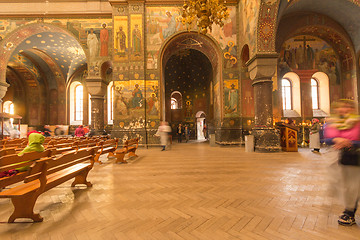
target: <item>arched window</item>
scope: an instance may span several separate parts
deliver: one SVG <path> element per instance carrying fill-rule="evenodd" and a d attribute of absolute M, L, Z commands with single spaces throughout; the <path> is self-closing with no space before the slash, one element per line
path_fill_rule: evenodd
<path fill-rule="evenodd" d="M 319 87 L 318 83 L 315 79 L 311 79 L 311 88 L 312 104 L 312 109 L 319 109 Z"/>
<path fill-rule="evenodd" d="M 175 98 L 171 98 L 171 109 L 178 109 L 178 103 L 176 99 Z"/>
<path fill-rule="evenodd" d="M 174 91 L 173 93 L 172 91 L 171 98 L 171 109 L 181 109 L 182 107 L 182 94 L 178 91 Z"/>
<path fill-rule="evenodd" d="M 3 112 L 12 114 L 16 113 L 14 111 L 14 105 L 12 101 L 6 101 L 5 103 L 4 101 L 3 108 Z"/>
<path fill-rule="evenodd" d="M 84 101 L 83 100 L 84 93 L 84 89 L 81 83 L 77 81 L 73 81 L 75 82 L 72 82 L 69 88 L 70 102 L 69 100 L 70 107 L 69 105 L 70 124 L 73 125 L 79 125 L 83 124 L 83 112 L 84 106 L 83 108 Z"/>
<path fill-rule="evenodd" d="M 313 107 L 312 105 L 313 112 L 313 116 L 316 117 L 325 117 L 330 115 L 330 97 L 329 82 L 329 78 L 327 74 L 323 72 L 317 72 L 312 76 L 311 83 L 311 89 L 312 99 Z"/>
<path fill-rule="evenodd" d="M 282 79 L 281 83 L 282 85 L 282 96 L 283 110 L 291 110 L 292 108 L 292 99 L 291 82 L 287 79 Z"/>
<path fill-rule="evenodd" d="M 12 101 L 6 101 L 5 103 L 4 101 L 3 108 L 3 112 L 13 114 L 15 113 L 14 109 L 14 105 Z M 13 123 L 14 119 L 12 118 L 10 118 L 10 123 L 12 127 Z"/>
<path fill-rule="evenodd" d="M 107 100 L 108 118 L 108 124 L 113 124 L 113 120 L 114 118 L 113 114 L 114 110 L 113 111 L 114 101 L 114 85 L 111 81 L 107 88 Z"/>
<path fill-rule="evenodd" d="M 83 86 L 80 84 L 75 87 L 75 106 L 74 111 L 75 119 L 73 120 L 78 121 L 82 121 L 83 119 Z"/>

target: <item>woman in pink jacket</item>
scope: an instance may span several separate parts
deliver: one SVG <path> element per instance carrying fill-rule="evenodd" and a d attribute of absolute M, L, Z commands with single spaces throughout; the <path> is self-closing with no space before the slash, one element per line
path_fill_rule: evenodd
<path fill-rule="evenodd" d="M 359 153 L 355 153 L 360 149 L 360 123 L 358 115 L 355 115 L 356 104 L 354 101 L 345 99 L 335 103 L 335 114 L 330 118 L 327 121 L 324 134 L 325 134 L 325 140 L 326 144 L 331 145 L 340 151 L 339 159 L 338 163 L 341 169 L 341 177 L 338 182 L 342 191 L 344 201 L 345 209 L 343 213 L 338 220 L 338 224 L 349 226 L 355 224 L 355 213 L 357 209 L 358 202 L 360 199 L 360 174 L 359 157 Z"/>

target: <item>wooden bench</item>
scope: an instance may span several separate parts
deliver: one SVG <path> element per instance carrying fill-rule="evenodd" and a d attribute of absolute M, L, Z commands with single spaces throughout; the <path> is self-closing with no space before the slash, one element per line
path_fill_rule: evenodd
<path fill-rule="evenodd" d="M 95 148 L 81 149 L 77 151 L 75 150 L 59 156 L 55 158 L 43 158 L 34 162 L 34 163 L 22 178 L 16 182 L 21 182 L 23 179 L 23 183 L 17 185 L 0 193 L 0 198 L 11 198 L 14 207 L 14 211 L 7 221 L 10 223 L 14 222 L 18 218 L 29 218 L 36 222 L 40 222 L 44 219 L 39 214 L 35 214 L 33 210 L 37 199 L 40 195 L 48 190 L 57 186 L 73 178 L 75 178 L 74 182 L 70 185 L 73 187 L 78 184 L 85 184 L 88 188 L 93 185 L 87 181 L 87 176 L 94 164 L 94 157 L 99 148 L 95 147 Z M 7 167 L 12 161 L 7 161 Z"/>
<path fill-rule="evenodd" d="M 135 152 L 138 147 L 139 138 L 134 138 L 136 139 L 131 139 L 124 142 L 123 147 L 122 149 L 119 149 L 115 151 L 115 155 L 116 159 L 115 163 L 127 163 L 127 162 L 124 158 L 126 154 L 130 154 L 127 156 L 132 157 L 137 157 L 137 154 L 136 156 Z"/>
<path fill-rule="evenodd" d="M 16 148 L 14 147 L 10 147 L 12 148 L 4 148 L 0 150 L 0 157 L 12 154 L 15 154 L 16 152 Z"/>
<path fill-rule="evenodd" d="M 32 165 L 35 160 L 46 157 L 50 157 L 52 153 L 49 149 L 43 152 L 32 152 L 24 153 L 21 157 L 16 154 L 10 154 L 0 157 L 0 172 L 8 171 L 13 169 Z M 13 176 L 9 177 L 0 178 L 0 189 L 24 180 L 24 179 L 27 174 L 27 172 L 21 172 Z"/>
<path fill-rule="evenodd" d="M 102 154 L 107 154 L 108 152 L 108 159 L 109 157 L 113 157 L 115 156 L 114 153 L 117 149 L 118 147 L 118 139 L 116 138 L 112 139 L 110 139 L 103 141 L 102 140 L 99 144 L 100 150 L 99 148 L 98 152 L 95 157 L 95 162 L 102 164 L 102 163 L 99 159 Z"/>

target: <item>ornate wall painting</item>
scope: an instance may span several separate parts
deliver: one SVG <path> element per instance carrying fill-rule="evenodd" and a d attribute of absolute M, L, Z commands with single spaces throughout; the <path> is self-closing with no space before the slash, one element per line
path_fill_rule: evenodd
<path fill-rule="evenodd" d="M 130 83 L 129 88 L 130 88 L 128 94 L 127 92 L 127 96 L 129 96 L 129 105 L 130 115 L 133 117 L 140 117 L 144 115 L 145 96 L 144 93 L 145 88 L 144 87 L 144 80 L 130 80 L 129 83 Z"/>
<path fill-rule="evenodd" d="M 20 54 L 14 54 L 9 61 L 9 65 L 12 66 L 22 66 L 24 67 L 31 72 L 38 81 L 42 81 L 40 73 L 38 69 L 28 58 L 24 57 Z"/>
<path fill-rule="evenodd" d="M 239 106 L 238 107 L 239 89 L 238 80 L 225 80 L 224 83 L 224 108 L 225 117 L 233 117 L 238 116 L 238 112 Z"/>
<path fill-rule="evenodd" d="M 114 55 L 113 57 L 114 61 L 125 61 L 127 60 L 128 52 L 128 44 L 129 40 L 128 33 L 128 17 L 126 16 L 114 16 Z"/>
<path fill-rule="evenodd" d="M 244 40 L 244 44 L 248 44 L 249 48 L 250 58 L 255 54 L 256 50 L 256 39 L 257 27 L 258 17 L 260 9 L 260 6 L 261 0 L 243 0 L 245 1 L 240 1 L 239 4 L 240 13 L 242 16 L 242 25 Z"/>
<path fill-rule="evenodd" d="M 143 54 L 142 54 L 144 46 L 143 27 L 142 18 L 142 14 L 132 14 L 130 18 L 131 27 L 130 25 L 131 42 L 130 44 L 131 48 L 131 59 L 136 60 L 141 60 Z"/>
<path fill-rule="evenodd" d="M 117 119 L 123 119 L 129 117 L 130 103 L 131 97 L 130 86 L 130 82 L 128 81 L 114 81 L 115 94 L 114 105 L 114 118 Z"/>
<path fill-rule="evenodd" d="M 93 32 L 96 36 L 96 39 L 91 34 L 93 41 L 97 40 L 98 44 L 95 55 L 99 57 L 99 53 L 97 51 L 101 51 L 101 44 L 100 33 L 103 28 L 103 24 L 106 24 L 106 29 L 108 33 L 108 36 L 111 36 L 112 28 L 112 17 L 99 19 L 100 18 L 53 18 L 15 19 L 0 19 L 0 36 L 4 38 L 7 34 L 20 27 L 27 24 L 36 23 L 41 23 L 41 22 L 53 24 L 66 29 L 73 34 L 76 39 L 78 39 L 81 44 L 85 49 L 89 49 L 88 40 L 92 28 Z M 111 46 L 107 43 L 109 48 Z"/>
<path fill-rule="evenodd" d="M 146 113 L 149 119 L 158 119 L 160 116 L 160 96 L 159 81 L 157 80 L 147 80 L 146 83 L 146 90 L 145 88 L 146 94 Z"/>
<path fill-rule="evenodd" d="M 181 14 L 180 7 L 146 7 L 146 31 L 147 57 L 147 69 L 158 69 L 158 58 L 159 50 L 162 44 L 165 40 L 176 32 L 184 29 L 181 23 L 177 22 L 176 19 Z"/>
<path fill-rule="evenodd" d="M 218 26 L 220 25 L 213 24 L 212 27 L 212 31 L 208 33 L 211 34 L 218 42 L 221 48 L 221 49 L 225 50 L 229 48 L 230 47 L 229 45 L 233 46 L 233 47 L 237 45 L 237 32 L 236 25 L 237 27 L 236 16 L 236 6 L 228 6 L 229 18 L 224 21 L 224 26 L 222 27 Z M 236 56 L 236 51 L 231 52 Z"/>
<path fill-rule="evenodd" d="M 301 35 L 285 41 L 280 52 L 279 63 L 279 72 L 281 76 L 287 72 L 295 70 L 314 70 L 326 73 L 329 77 L 330 85 L 336 85 L 340 84 L 341 69 L 339 61 L 337 56 L 333 48 L 329 46 L 326 42 L 316 37 L 305 35 Z"/>

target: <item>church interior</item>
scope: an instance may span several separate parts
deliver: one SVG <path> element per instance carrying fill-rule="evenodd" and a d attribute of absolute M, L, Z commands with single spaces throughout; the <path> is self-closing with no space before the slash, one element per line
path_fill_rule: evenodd
<path fill-rule="evenodd" d="M 0 198 L 0 235 L 8 239 L 288 239 L 359 239 L 360 228 L 341 228 L 336 223 L 341 206 L 328 197 L 326 190 L 326 166 L 332 163 L 329 159 L 312 155 L 308 147 L 312 118 L 318 118 L 322 126 L 333 112 L 333 103 L 341 99 L 360 101 L 360 0 L 226 0 L 163 1 L 151 0 L 20 0 L 0 2 L 0 86 L 1 112 L 21 118 L 21 123 L 2 117 L 2 122 L 20 131 L 22 138 L 31 130 L 42 131 L 46 125 L 55 137 L 55 128 L 61 128 L 62 135 L 71 136 L 80 125 L 87 126 L 97 135 L 107 134 L 111 139 L 119 139 L 119 146 L 128 139 L 138 139 L 138 160 L 129 159 L 128 164 L 114 164 L 101 154 L 104 164 L 95 164 L 88 177 L 95 184 L 91 189 L 71 188 L 69 182 L 42 194 L 34 208 L 44 216 L 44 222 L 33 224 L 29 222 L 8 224 L 6 219 L 12 212 L 11 200 Z M 221 24 L 201 22 L 200 13 L 187 17 L 184 12 L 192 3 L 225 5 L 220 12 Z M 171 126 L 172 146 L 169 151 L 160 152 L 160 140 L 156 133 L 164 120 Z M 290 121 L 297 134 L 292 142 L 296 152 L 285 152 L 282 127 Z M 189 128 L 189 143 L 176 143 L 178 124 Z M 253 151 L 247 152 L 243 145 L 252 145 Z M 206 14 L 213 14 L 207 7 Z"/>

